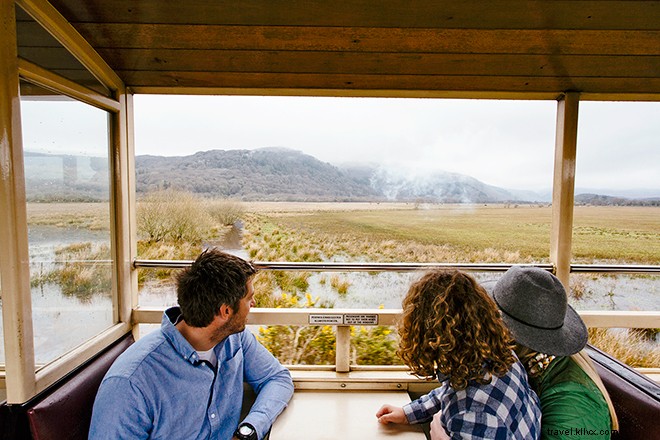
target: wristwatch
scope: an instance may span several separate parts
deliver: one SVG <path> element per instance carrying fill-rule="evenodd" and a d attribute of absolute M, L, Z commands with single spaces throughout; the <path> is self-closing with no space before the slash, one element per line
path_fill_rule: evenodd
<path fill-rule="evenodd" d="M 241 423 L 238 427 L 234 434 L 234 436 L 240 440 L 257 440 L 257 433 L 255 429 L 251 424 L 247 423 Z"/>

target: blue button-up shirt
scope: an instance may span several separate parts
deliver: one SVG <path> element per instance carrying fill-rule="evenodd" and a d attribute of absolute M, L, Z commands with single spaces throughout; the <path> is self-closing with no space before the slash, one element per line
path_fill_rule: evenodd
<path fill-rule="evenodd" d="M 286 406 L 293 393 L 293 384 L 290 374 L 255 338 L 249 330 L 231 335 L 213 349 L 218 359 L 217 374 L 206 362 L 200 362 L 196 351 L 174 326 L 180 315 L 178 307 L 165 311 L 160 331 L 151 332 L 131 346 L 117 359 L 103 379 L 94 404 L 89 439 L 169 439 L 207 439 L 230 440 L 239 423 L 243 396 L 243 385 L 245 381 L 257 392 L 257 398 L 244 421 L 254 426 L 261 440 L 276 418 Z"/>

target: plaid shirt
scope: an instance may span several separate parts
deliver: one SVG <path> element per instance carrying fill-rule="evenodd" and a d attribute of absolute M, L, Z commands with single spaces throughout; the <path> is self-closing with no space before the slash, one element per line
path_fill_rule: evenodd
<path fill-rule="evenodd" d="M 421 423 L 430 421 L 434 414 L 441 410 L 441 422 L 452 439 L 477 439 L 516 440 L 539 439 L 541 431 L 541 412 L 538 397 L 529 386 L 524 368 L 520 362 L 516 362 L 503 377 L 493 376 L 491 384 L 483 385 L 470 381 L 466 389 L 457 391 L 452 388 L 446 378 L 438 388 L 403 407 L 409 423 Z"/>

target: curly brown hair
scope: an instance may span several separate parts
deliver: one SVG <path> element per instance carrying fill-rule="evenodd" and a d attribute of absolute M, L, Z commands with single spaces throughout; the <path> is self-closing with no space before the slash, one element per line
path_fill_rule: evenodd
<path fill-rule="evenodd" d="M 416 376 L 430 378 L 438 372 L 449 377 L 450 385 L 458 391 L 466 388 L 470 379 L 482 384 L 490 383 L 492 375 L 503 376 L 516 360 L 513 354 L 513 339 L 501 319 L 497 306 L 484 289 L 471 276 L 457 270 L 439 270 L 429 271 L 411 286 L 403 302 L 403 316 L 398 326 L 400 341 L 398 354 Z"/>

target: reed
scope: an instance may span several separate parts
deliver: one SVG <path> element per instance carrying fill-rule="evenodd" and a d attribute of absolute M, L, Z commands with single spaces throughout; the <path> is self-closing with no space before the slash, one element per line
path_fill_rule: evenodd
<path fill-rule="evenodd" d="M 648 330 L 624 329 L 613 329 L 589 328 L 589 343 L 610 354 L 622 362 L 632 367 L 644 367 L 657 368 L 660 364 L 660 346 L 648 337 Z M 653 329 L 654 338 L 658 329 Z"/>

